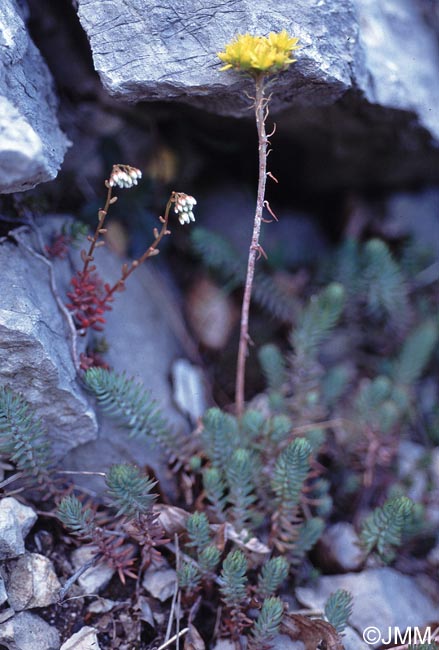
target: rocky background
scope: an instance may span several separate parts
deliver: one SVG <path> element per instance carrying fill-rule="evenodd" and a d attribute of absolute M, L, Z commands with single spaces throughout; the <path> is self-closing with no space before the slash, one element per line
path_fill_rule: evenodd
<path fill-rule="evenodd" d="M 231 0 L 215 5 L 209 0 L 153 3 L 147 0 L 2 0 L 0 7 L 0 293 L 0 382 L 20 391 L 44 419 L 62 462 L 67 469 L 103 471 L 110 463 L 124 459 L 151 466 L 160 477 L 162 490 L 171 496 L 176 488 L 153 448 L 139 449 L 120 440 L 119 429 L 108 421 L 99 433 L 99 417 L 77 378 L 72 346 L 83 352 L 86 342 L 75 339 L 62 303 L 73 270 L 71 259 L 49 262 L 42 252 L 65 221 L 77 217 L 92 225 L 104 197 L 104 183 L 114 162 L 130 163 L 143 171 L 145 181 L 114 208 L 114 222 L 109 234 L 115 252 L 103 250 L 98 260 L 108 279 L 118 277 L 120 255 L 141 253 L 172 188 L 198 197 L 197 223 L 222 233 L 244 249 L 250 232 L 257 164 L 254 129 L 248 96 L 252 85 L 239 75 L 220 73 L 216 54 L 237 32 L 264 33 L 286 29 L 301 40 L 296 64 L 273 82 L 270 119 L 277 123 L 269 164 L 280 185 L 270 187 L 268 196 L 281 221 L 267 232 L 264 245 L 290 266 L 315 260 L 342 234 L 371 226 L 396 239 L 411 234 L 439 252 L 439 8 L 434 0 Z M 223 350 L 237 319 L 232 307 L 222 303 L 217 331 L 197 331 L 198 309 L 212 295 L 179 262 L 178 253 L 189 249 L 186 232 L 175 232 L 176 245 L 165 244 L 163 260 L 141 269 L 130 281 L 130 293 L 118 295 L 118 307 L 108 315 L 109 363 L 117 370 L 127 370 L 152 388 L 173 424 L 186 433 L 212 399 L 208 378 L 199 376 L 200 357 L 195 338 L 210 350 Z M 23 542 L 37 516 L 10 498 L 0 503 L 2 582 L 0 598 L 11 606 L 0 620 L 0 647 L 16 650 L 59 650 L 62 641 L 55 629 L 29 610 L 53 604 L 59 584 L 41 554 L 26 551 Z M 388 569 L 370 578 L 396 594 L 386 625 L 396 625 L 398 607 L 405 607 L 415 587 Z M 83 627 L 80 638 L 62 644 L 62 650 L 98 648 L 94 629 Z M 25 584 L 21 592 L 17 576 L 38 576 L 48 594 Z M 302 589 L 302 603 L 317 608 L 323 595 Z M 421 595 L 415 598 L 426 622 L 434 606 Z M 361 575 L 347 574 L 343 586 L 354 592 Z M 189 407 L 185 386 L 195 381 L 197 398 Z M 100 492 L 99 479 L 87 479 L 88 490 Z M 408 595 L 405 604 L 395 605 L 401 593 Z M 15 541 L 5 541 L 7 525 Z"/>

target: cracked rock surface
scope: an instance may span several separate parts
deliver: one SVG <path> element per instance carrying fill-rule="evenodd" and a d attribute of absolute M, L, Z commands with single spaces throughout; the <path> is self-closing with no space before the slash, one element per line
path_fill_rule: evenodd
<path fill-rule="evenodd" d="M 240 116 L 248 114 L 248 102 L 242 91 L 243 87 L 252 88 L 243 76 L 219 72 L 220 63 L 216 55 L 238 32 L 264 33 L 286 29 L 301 39 L 301 63 L 279 77 L 271 111 L 298 103 L 302 105 L 332 103 L 351 87 L 353 74 L 361 78 L 365 72 L 354 8 L 351 2 L 339 3 L 337 11 L 328 10 L 323 2 L 300 0 L 292 4 L 286 0 L 277 1 L 275 9 L 268 11 L 265 3 L 246 0 L 229 0 L 215 6 L 208 0 L 184 0 L 178 8 L 169 0 L 153 7 L 145 0 L 135 0 L 129 3 L 122 0 L 106 5 L 97 0 L 79 0 L 78 15 L 92 46 L 94 63 L 104 85 L 110 93 L 130 101 L 177 99 L 222 114 Z M 136 52 L 115 44 L 136 41 Z"/>
<path fill-rule="evenodd" d="M 6 562 L 1 569 L 4 579 L 9 602 L 12 608 L 17 611 L 39 607 L 46 607 L 56 602 L 61 585 L 56 575 L 51 561 L 44 556 L 36 553 L 26 553 L 17 559 Z"/>
<path fill-rule="evenodd" d="M 0 500 L 0 560 L 3 560 L 17 557 L 25 553 L 24 540 L 37 519 L 37 514 L 29 507 L 22 504 L 13 497 L 8 497 Z"/>
<path fill-rule="evenodd" d="M 59 650 L 59 634 L 57 630 L 37 615 L 26 611 L 17 614 L 6 622 L 0 625 L 0 644 L 4 644 L 7 650 Z"/>
<path fill-rule="evenodd" d="M 60 650 L 99 650 L 99 646 L 96 631 L 93 627 L 85 626 L 74 634 L 61 646 Z"/>
<path fill-rule="evenodd" d="M 55 178 L 62 162 L 69 142 L 59 127 L 56 113 L 57 109 L 57 102 L 50 73 L 42 57 L 29 36 L 19 4 L 16 0 L 3 0 L 0 4 L 0 193 L 8 193 L 26 190 L 32 188 L 38 184 Z"/>
<path fill-rule="evenodd" d="M 439 99 L 439 83 L 436 67 L 438 48 L 434 33 L 425 22 L 418 4 L 412 0 L 298 0 L 292 4 L 289 0 L 279 0 L 267 10 L 267 4 L 258 0 L 230 0 L 213 6 L 210 0 L 183 0 L 177 7 L 169 0 L 153 5 L 145 0 L 116 0 L 109 4 L 98 0 L 78 0 L 78 16 L 90 42 L 95 66 L 105 87 L 111 94 L 129 101 L 177 100 L 221 114 L 239 116 L 248 115 L 248 102 L 242 91 L 252 86 L 243 75 L 220 72 L 216 54 L 238 33 L 265 34 L 283 29 L 300 38 L 301 49 L 296 53 L 297 63 L 276 79 L 271 111 L 294 107 L 316 106 L 334 103 L 348 91 L 356 90 L 367 103 L 414 113 L 422 127 L 427 128 L 435 137 L 439 137 L 439 117 L 433 109 Z M 127 45 L 136 42 L 135 50 Z"/>
<path fill-rule="evenodd" d="M 41 419 L 53 442 L 55 456 L 64 455 L 68 449 L 97 437 L 97 425 L 94 412 L 77 382 L 67 327 L 51 288 L 50 265 L 44 258 L 33 255 L 31 249 L 35 249 L 35 242 L 28 232 L 20 232 L 20 244 L 4 241 L 0 246 L 0 264 L 3 269 L 8 269 L 7 278 L 4 273 L 0 280 L 0 290 L 2 297 L 0 309 L 0 385 L 7 386 L 15 392 L 23 395 Z"/>

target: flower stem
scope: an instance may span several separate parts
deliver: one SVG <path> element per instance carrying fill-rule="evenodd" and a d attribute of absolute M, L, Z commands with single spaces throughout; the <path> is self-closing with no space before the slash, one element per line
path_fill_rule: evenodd
<path fill-rule="evenodd" d="M 174 200 L 175 192 L 172 192 L 171 196 L 166 205 L 164 217 L 159 217 L 162 224 L 160 231 L 159 232 L 156 228 L 154 233 L 155 238 L 151 245 L 146 250 L 141 257 L 131 262 L 131 264 L 125 264 L 123 265 L 120 279 L 110 288 L 105 292 L 104 301 L 108 300 L 115 292 L 123 289 L 125 281 L 133 272 L 137 268 L 148 258 L 155 255 L 159 252 L 157 247 L 164 236 L 170 234 L 168 228 L 169 212 Z"/>
<path fill-rule="evenodd" d="M 240 335 L 237 364 L 235 401 L 236 413 L 238 417 L 242 416 L 244 409 L 245 371 L 246 360 L 248 353 L 248 345 L 250 340 L 248 332 L 249 320 L 249 313 L 256 260 L 260 257 L 263 252 L 259 243 L 259 239 L 265 198 L 267 151 L 268 142 L 265 127 L 267 100 L 265 96 L 265 76 L 261 74 L 255 78 L 256 89 L 255 100 L 255 113 L 258 139 L 259 161 L 259 172 L 257 198 L 252 237 L 249 252 L 245 285 L 241 315 Z"/>
<path fill-rule="evenodd" d="M 84 265 L 81 274 L 84 276 L 87 272 L 89 263 L 93 261 L 93 254 L 98 242 L 99 236 L 105 233 L 103 226 L 111 203 L 112 195 L 112 188 L 107 181 L 106 183 L 107 189 L 107 196 L 104 208 L 98 211 L 98 224 L 93 235 L 88 237 L 88 238 L 91 243 L 88 252 L 82 251 L 81 255 Z"/>

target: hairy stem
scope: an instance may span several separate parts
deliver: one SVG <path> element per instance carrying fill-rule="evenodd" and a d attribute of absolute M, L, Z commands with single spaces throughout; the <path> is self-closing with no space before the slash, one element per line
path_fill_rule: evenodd
<path fill-rule="evenodd" d="M 259 239 L 265 198 L 267 150 L 268 141 L 265 128 L 266 110 L 267 101 L 264 92 L 264 75 L 256 77 L 255 113 L 258 139 L 259 161 L 259 173 L 257 199 L 252 237 L 249 252 L 245 285 L 241 315 L 240 335 L 237 364 L 235 402 L 237 416 L 241 417 L 244 410 L 245 368 L 248 352 L 249 336 L 248 332 L 249 322 L 249 313 L 256 260 L 260 257 L 263 252 L 259 243 Z"/>

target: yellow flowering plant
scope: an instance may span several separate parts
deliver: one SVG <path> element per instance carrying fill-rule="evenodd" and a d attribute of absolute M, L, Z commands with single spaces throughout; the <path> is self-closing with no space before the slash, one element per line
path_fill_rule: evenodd
<path fill-rule="evenodd" d="M 237 415 L 241 417 L 244 411 L 245 367 L 250 338 L 249 333 L 249 313 L 256 260 L 265 253 L 259 242 L 264 207 L 268 208 L 272 216 L 274 215 L 265 198 L 266 175 L 276 180 L 270 172 L 267 173 L 267 161 L 268 139 L 265 127 L 268 111 L 269 97 L 265 97 L 266 77 L 286 70 L 295 60 L 291 55 L 299 47 L 297 38 L 290 36 L 285 29 L 278 33 L 272 32 L 267 36 L 254 36 L 250 34 L 239 34 L 226 46 L 224 51 L 217 54 L 219 58 L 224 64 L 221 71 L 234 70 L 250 74 L 255 80 L 255 94 L 254 103 L 259 149 L 259 178 L 253 230 L 248 259 L 246 279 L 241 314 L 240 336 L 237 363 L 235 397 Z"/>
<path fill-rule="evenodd" d="M 299 48 L 298 39 L 290 36 L 285 29 L 278 33 L 271 32 L 267 37 L 255 36 L 248 34 L 240 34 L 230 43 L 226 45 L 224 52 L 218 53 L 218 57 L 226 64 L 220 70 L 234 69 L 256 75 L 270 75 L 284 70 L 296 60 L 291 57 L 293 51 Z"/>

